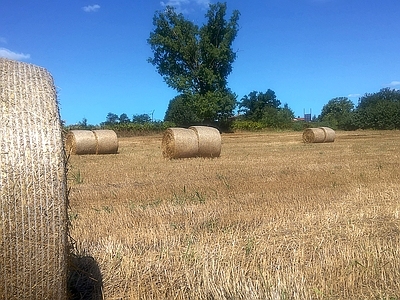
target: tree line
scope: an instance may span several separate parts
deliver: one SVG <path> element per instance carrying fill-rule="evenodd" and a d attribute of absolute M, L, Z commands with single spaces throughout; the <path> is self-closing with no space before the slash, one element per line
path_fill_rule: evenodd
<path fill-rule="evenodd" d="M 311 122 L 301 121 L 294 121 L 294 114 L 287 104 L 282 105 L 275 92 L 269 89 L 265 92 L 258 92 L 254 91 L 245 96 L 237 104 L 238 114 L 231 118 L 230 130 L 259 130 L 268 128 L 277 129 L 283 129 L 302 130 L 307 127 L 326 126 L 340 130 L 372 129 L 381 130 L 387 130 L 400 129 L 400 90 L 384 88 L 374 93 L 367 93 L 359 98 L 357 106 L 348 97 L 337 97 L 330 100 L 323 106 L 320 115 L 313 117 Z M 192 112 L 182 111 L 182 120 L 178 119 L 161 121 L 155 120 L 148 114 L 134 114 L 130 119 L 126 113 L 118 115 L 114 113 L 108 113 L 105 121 L 97 125 L 89 125 L 85 118 L 77 124 L 68 127 L 70 129 L 84 129 L 107 128 L 123 132 L 129 132 L 137 134 L 142 134 L 157 131 L 162 131 L 169 127 L 176 126 L 186 126 L 195 124 L 184 118 L 185 113 L 193 114 Z"/>
<path fill-rule="evenodd" d="M 324 106 L 318 119 L 321 122 L 325 122 L 335 129 L 349 130 L 362 129 L 372 129 L 383 130 L 400 129 L 400 90 L 398 90 L 387 88 L 383 88 L 379 92 L 373 93 L 367 93 L 359 99 L 357 106 L 355 106 L 347 97 L 340 97 L 332 99 Z"/>

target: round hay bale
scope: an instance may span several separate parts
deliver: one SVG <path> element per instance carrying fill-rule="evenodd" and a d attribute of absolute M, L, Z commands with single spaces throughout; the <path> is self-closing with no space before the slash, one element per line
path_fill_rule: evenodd
<path fill-rule="evenodd" d="M 303 142 L 308 143 L 323 143 L 325 139 L 325 133 L 323 129 L 319 128 L 308 128 L 303 131 L 303 137 L 302 135 L 303 141 Z"/>
<path fill-rule="evenodd" d="M 162 153 L 164 158 L 174 159 L 179 158 L 186 158 L 193 157 L 197 156 L 198 150 L 198 140 L 195 131 L 189 129 L 179 128 L 169 128 L 163 133 L 162 144 Z"/>
<path fill-rule="evenodd" d="M 220 132 L 216 128 L 204 126 L 192 126 L 188 128 L 192 130 L 196 133 L 198 140 L 198 156 L 205 157 L 219 157 L 221 152 L 221 137 Z"/>
<path fill-rule="evenodd" d="M 96 144 L 96 154 L 116 154 L 118 151 L 118 138 L 116 133 L 112 130 L 93 130 L 94 136 L 95 134 Z"/>
<path fill-rule="evenodd" d="M 57 96 L 52 77 L 44 68 L 25 63 L 0 58 L 0 163 L 1 167 L 0 186 L 1 191 L 0 208 L 1 223 L 0 252 L 0 299 L 67 299 L 67 195 L 65 165 L 66 161 L 63 145 L 62 130 L 57 102 Z"/>
<path fill-rule="evenodd" d="M 72 130 L 67 133 L 66 138 L 66 148 L 67 154 L 85 155 L 86 154 L 96 154 L 97 144 L 95 135 L 92 131 L 88 130 Z"/>
<path fill-rule="evenodd" d="M 335 131 L 332 129 L 328 127 L 319 127 L 324 131 L 325 139 L 324 137 L 324 142 L 334 142 L 335 138 Z"/>

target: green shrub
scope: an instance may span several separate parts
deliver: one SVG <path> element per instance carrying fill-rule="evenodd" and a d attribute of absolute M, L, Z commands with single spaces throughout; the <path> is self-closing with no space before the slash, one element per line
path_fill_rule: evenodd
<path fill-rule="evenodd" d="M 140 124 L 141 123 L 131 123 L 133 122 L 128 123 L 106 124 L 102 124 L 102 129 L 110 129 L 116 132 L 118 136 L 140 136 L 160 133 L 170 127 L 174 127 L 176 125 L 171 122 L 163 122 L 158 121 L 154 122 L 148 122 Z"/>
<path fill-rule="evenodd" d="M 257 131 L 268 128 L 267 127 L 265 123 L 247 120 L 235 120 L 234 122 L 233 120 L 232 127 L 233 131 Z"/>

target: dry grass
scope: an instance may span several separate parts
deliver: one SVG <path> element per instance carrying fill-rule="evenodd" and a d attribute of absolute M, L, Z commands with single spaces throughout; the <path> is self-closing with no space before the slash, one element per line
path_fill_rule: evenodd
<path fill-rule="evenodd" d="M 178 160 L 165 160 L 161 154 L 161 136 L 121 138 L 119 142 L 119 154 L 103 156 L 71 156 L 70 161 L 70 217 L 72 225 L 71 235 L 76 241 L 75 254 L 94 258 L 102 275 L 93 278 L 103 283 L 103 298 L 108 299 L 400 299 L 400 131 L 336 132 L 336 143 L 304 144 L 300 133 L 239 133 L 222 135 L 222 156 L 217 159 L 193 158 Z"/>

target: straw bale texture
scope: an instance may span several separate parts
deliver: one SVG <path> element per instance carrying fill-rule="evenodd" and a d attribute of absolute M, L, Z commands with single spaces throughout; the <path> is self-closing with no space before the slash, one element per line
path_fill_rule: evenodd
<path fill-rule="evenodd" d="M 116 154 L 118 151 L 118 141 L 117 134 L 112 130 L 93 130 L 94 136 L 95 134 L 96 144 L 96 154 Z"/>
<path fill-rule="evenodd" d="M 324 142 L 334 142 L 335 138 L 335 131 L 332 129 L 328 127 L 319 127 L 324 131 L 325 139 L 324 137 Z"/>
<path fill-rule="evenodd" d="M 193 157 L 197 156 L 198 150 L 198 141 L 196 133 L 192 129 L 176 128 L 169 128 L 164 131 L 162 142 L 162 153 L 164 158 L 174 159 L 179 158 L 186 158 Z"/>
<path fill-rule="evenodd" d="M 197 155 L 201 157 L 219 157 L 221 152 L 221 136 L 219 132 L 216 128 L 204 126 L 192 126 L 188 128 L 195 131 L 198 139 L 198 151 Z"/>
<path fill-rule="evenodd" d="M 58 109 L 56 92 L 52 77 L 45 69 L 26 63 L 0 58 L 0 187 L 1 191 L 0 208 L 1 225 L 0 248 L 0 299 L 67 299 L 67 219 L 65 159 L 60 118 Z"/>
<path fill-rule="evenodd" d="M 323 129 L 319 128 L 308 128 L 303 131 L 303 135 L 302 137 L 304 142 L 307 143 L 323 143 L 325 139 L 325 133 Z"/>
<path fill-rule="evenodd" d="M 97 145 L 96 136 L 92 131 L 88 130 L 72 130 L 67 133 L 65 145 L 66 145 L 66 150 L 68 154 L 84 155 L 85 154 L 96 154 Z"/>

